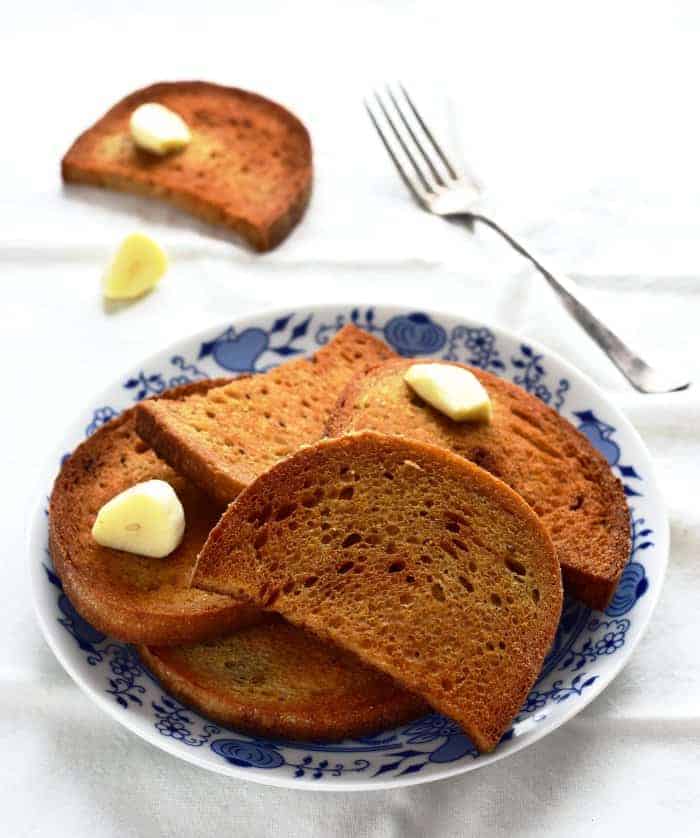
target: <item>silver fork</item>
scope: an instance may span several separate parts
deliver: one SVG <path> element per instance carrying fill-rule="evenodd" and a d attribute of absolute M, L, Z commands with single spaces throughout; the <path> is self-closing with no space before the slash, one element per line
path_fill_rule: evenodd
<path fill-rule="evenodd" d="M 581 301 L 575 283 L 565 275 L 550 268 L 527 245 L 505 230 L 482 204 L 480 187 L 475 178 L 452 162 L 427 125 L 404 87 L 399 85 L 400 95 L 387 86 L 385 96 L 374 93 L 374 102 L 364 101 L 367 112 L 385 148 L 410 192 L 424 210 L 443 217 L 459 217 L 477 220 L 497 231 L 513 248 L 533 264 L 556 292 L 564 306 L 634 387 L 645 393 L 662 393 L 686 389 L 692 383 L 682 377 L 653 369 L 615 334 Z"/>

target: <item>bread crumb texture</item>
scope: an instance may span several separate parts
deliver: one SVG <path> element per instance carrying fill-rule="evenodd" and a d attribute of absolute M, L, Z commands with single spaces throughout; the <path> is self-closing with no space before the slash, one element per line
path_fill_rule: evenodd
<path fill-rule="evenodd" d="M 519 708 L 538 673 L 557 627 L 562 599 L 560 571 L 549 536 L 533 511 L 509 488 L 466 460 L 424 443 L 367 432 L 316 443 L 267 471 L 231 505 L 208 539 L 195 571 L 194 584 L 204 589 L 246 597 L 354 653 L 459 722 L 481 751 L 493 748 Z"/>

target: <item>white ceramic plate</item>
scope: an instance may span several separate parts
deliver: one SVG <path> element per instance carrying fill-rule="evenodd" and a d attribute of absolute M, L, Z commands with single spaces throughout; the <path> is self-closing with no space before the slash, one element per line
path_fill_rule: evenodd
<path fill-rule="evenodd" d="M 187 337 L 128 372 L 80 415 L 45 468 L 44 491 L 29 527 L 29 557 L 37 616 L 50 647 L 76 683 L 117 721 L 155 745 L 183 759 L 217 772 L 277 786 L 331 790 L 368 790 L 428 782 L 469 771 L 512 754 L 551 732 L 590 703 L 621 669 L 641 637 L 659 595 L 667 561 L 668 527 L 646 448 L 627 420 L 584 375 L 544 348 L 483 324 L 446 314 L 417 312 L 394 307 L 317 307 L 260 314 Z M 80 617 L 62 591 L 47 549 L 46 499 L 63 455 L 99 426 L 140 399 L 169 387 L 204 377 L 265 370 L 290 358 L 312 353 L 347 322 L 353 322 L 387 341 L 397 352 L 410 356 L 445 358 L 479 366 L 515 382 L 556 409 L 590 439 L 624 483 L 633 521 L 633 553 L 611 604 L 605 613 L 594 612 L 574 601 L 566 601 L 555 643 L 537 682 L 505 737 L 493 753 L 480 757 L 456 724 L 437 713 L 372 737 L 332 744 L 268 740 L 217 726 L 166 694 L 138 659 L 131 647 L 101 634 Z"/>

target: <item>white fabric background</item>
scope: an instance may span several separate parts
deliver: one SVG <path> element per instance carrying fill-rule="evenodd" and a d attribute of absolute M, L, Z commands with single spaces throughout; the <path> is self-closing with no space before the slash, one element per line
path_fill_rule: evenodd
<path fill-rule="evenodd" d="M 700 669 L 698 464 L 700 381 L 698 218 L 700 210 L 700 125 L 697 94 L 700 9 L 697 4 L 436 2 L 277 3 L 125 2 L 15 3 L 2 7 L 0 65 L 3 81 L 0 142 L 0 342 L 2 377 L 0 510 L 3 522 L 3 617 L 0 638 L 0 807 L 4 836 L 99 836 L 202 835 L 285 836 L 698 835 L 700 811 Z M 99 712 L 65 675 L 40 636 L 30 605 L 23 528 L 40 464 L 80 405 L 139 359 L 186 332 L 267 307 L 334 300 L 403 303 L 465 312 L 541 340 L 593 376 L 628 414 L 653 453 L 672 522 L 672 552 L 666 586 L 648 632 L 627 668 L 596 702 L 556 733 L 505 761 L 459 778 L 428 786 L 364 795 L 326 795 L 270 789 L 205 773 L 144 744 Z M 60 186 L 58 162 L 75 135 L 125 93 L 150 81 L 193 77 L 250 87 L 288 104 L 307 122 L 315 143 L 317 178 L 312 205 L 302 225 L 277 252 L 255 256 L 179 213 L 145 201 Z M 490 233 L 473 233 L 422 214 L 409 201 L 368 127 L 359 100 L 372 83 L 397 76 L 409 81 L 432 116 L 461 137 L 470 160 L 521 231 L 577 278 L 624 335 L 658 361 L 685 370 L 699 382 L 693 391 L 668 396 L 641 396 L 632 390 L 567 316 L 538 277 Z M 101 267 L 121 236 L 137 227 L 151 233 L 169 249 L 173 266 L 156 294 L 116 312 L 105 312 L 98 292 Z"/>

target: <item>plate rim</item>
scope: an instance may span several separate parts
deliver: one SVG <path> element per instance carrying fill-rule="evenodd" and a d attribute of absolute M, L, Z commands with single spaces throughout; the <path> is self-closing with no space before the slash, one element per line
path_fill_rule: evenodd
<path fill-rule="evenodd" d="M 667 510 L 657 479 L 653 459 L 641 436 L 625 413 L 607 396 L 592 378 L 546 345 L 535 339 L 525 338 L 502 325 L 464 315 L 464 320 L 487 329 L 516 343 L 524 343 L 553 360 L 568 375 L 583 382 L 602 403 L 611 408 L 616 420 L 644 454 L 649 465 L 644 478 L 652 490 L 654 507 L 659 517 L 655 544 L 658 564 L 658 582 L 648 593 L 646 613 L 637 633 L 625 646 L 625 653 L 614 661 L 602 684 L 599 678 L 584 695 L 550 725 L 543 725 L 517 741 L 512 740 L 507 751 L 494 751 L 471 762 L 460 762 L 426 775 L 388 778 L 369 783 L 361 780 L 340 779 L 328 784 L 316 784 L 310 779 L 254 772 L 223 762 L 214 762 L 199 757 L 195 750 L 182 748 L 179 744 L 135 724 L 114 704 L 94 688 L 62 650 L 54 635 L 55 628 L 41 609 L 38 591 L 41 565 L 31 560 L 38 548 L 38 523 L 44 516 L 47 481 L 52 482 L 57 473 L 58 454 L 66 448 L 55 444 L 50 448 L 51 460 L 42 460 L 26 519 L 24 544 L 28 554 L 28 569 L 33 610 L 45 641 L 63 668 L 84 694 L 119 724 L 151 745 L 189 763 L 221 775 L 274 787 L 324 792 L 379 791 L 436 782 L 486 767 L 533 745 L 563 725 L 593 702 L 617 677 L 629 661 L 648 628 L 656 608 L 667 573 L 670 548 L 670 528 Z M 169 342 L 160 348 L 137 360 L 134 364 L 144 367 L 180 348 L 185 343 L 191 343 L 234 325 L 238 328 L 247 328 L 251 322 L 285 316 L 294 305 L 286 307 L 265 307 L 255 312 L 212 323 Z M 340 301 L 328 303 L 299 303 L 297 308 L 317 314 L 368 308 L 404 315 L 418 311 L 438 321 L 459 319 L 460 315 L 417 305 Z M 117 382 L 113 381 L 101 389 L 74 416 L 80 416 L 105 399 Z M 77 421 L 75 417 L 56 438 L 68 438 Z"/>

